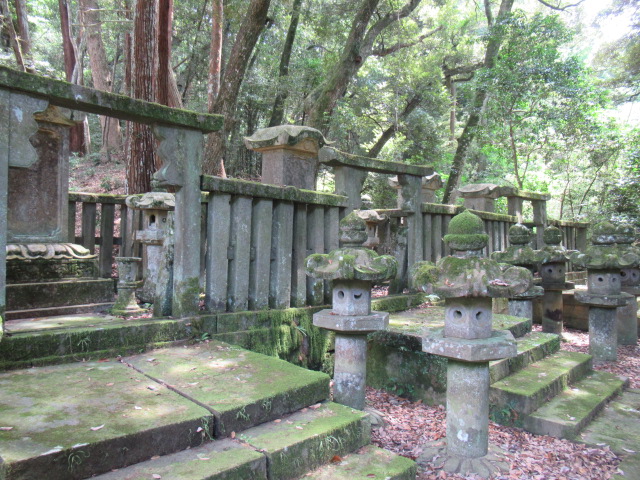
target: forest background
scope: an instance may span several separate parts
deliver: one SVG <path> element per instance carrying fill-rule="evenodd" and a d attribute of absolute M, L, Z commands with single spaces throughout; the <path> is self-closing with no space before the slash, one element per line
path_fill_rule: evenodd
<path fill-rule="evenodd" d="M 225 115 L 224 129 L 207 137 L 204 172 L 254 180 L 260 177 L 260 156 L 244 148 L 243 139 L 260 128 L 286 123 L 316 127 L 342 152 L 435 167 L 447 184 L 438 195 L 443 204 L 455 202 L 455 187 L 468 183 L 496 183 L 554 195 L 549 209 L 552 218 L 593 221 L 603 218 L 621 218 L 640 225 L 640 111 L 636 103 L 640 94 L 640 0 L 179 0 L 0 0 L 0 64 L 27 71 L 179 108 Z M 149 190 L 151 174 L 159 167 L 151 132 L 145 126 L 90 116 L 71 131 L 72 164 L 84 171 L 123 172 L 103 175 L 99 184 L 102 190 L 135 193 Z M 382 175 L 369 174 L 365 190 L 378 208 L 394 206 L 393 192 Z M 322 171 L 319 188 L 332 189 L 331 175 Z"/>

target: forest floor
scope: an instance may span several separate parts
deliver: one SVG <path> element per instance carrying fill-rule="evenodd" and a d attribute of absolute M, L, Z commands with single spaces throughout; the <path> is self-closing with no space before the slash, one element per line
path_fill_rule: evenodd
<path fill-rule="evenodd" d="M 618 473 L 620 459 L 606 446 L 593 447 L 551 437 L 531 434 L 521 429 L 502 426 L 490 421 L 489 442 L 500 447 L 511 466 L 509 474 L 494 476 L 495 480 L 605 480 Z M 446 414 L 444 406 L 431 406 L 405 399 L 380 390 L 367 388 L 367 404 L 381 415 L 384 426 L 372 429 L 373 444 L 413 459 L 418 459 L 427 442 L 445 440 L 445 424 Z M 630 378 L 630 388 L 640 388 L 640 346 L 621 346 L 618 351 L 619 361 L 614 364 L 599 365 L 594 368 Z M 588 332 L 566 329 L 561 349 L 588 353 Z M 418 480 L 474 480 L 480 477 L 472 475 L 466 476 L 448 474 L 429 465 L 419 463 Z M 540 330 L 540 326 L 534 326 L 534 330 Z"/>

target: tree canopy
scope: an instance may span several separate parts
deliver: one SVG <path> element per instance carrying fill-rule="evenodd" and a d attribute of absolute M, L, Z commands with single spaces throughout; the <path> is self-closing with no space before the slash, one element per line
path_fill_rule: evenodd
<path fill-rule="evenodd" d="M 455 188 L 463 183 L 495 182 L 553 194 L 552 215 L 566 219 L 594 219 L 618 214 L 638 222 L 638 124 L 615 115 L 616 106 L 637 101 L 640 70 L 640 3 L 636 0 L 615 0 L 598 14 L 597 21 L 623 16 L 629 19 L 629 29 L 616 40 L 586 45 L 584 30 L 595 31 L 599 26 L 581 23 L 589 3 L 558 0 L 237 0 L 182 0 L 5 0 L 1 1 L 0 62 L 13 67 L 192 110 L 224 114 L 225 128 L 207 140 L 205 172 L 247 178 L 260 177 L 260 157 L 243 147 L 242 138 L 261 128 L 279 123 L 305 124 L 321 129 L 342 151 L 389 160 L 432 165 L 448 182 L 441 199 L 455 202 Z M 155 159 L 141 160 L 154 145 L 135 127 L 91 119 L 87 132 L 79 132 L 78 152 L 91 133 L 92 150 L 113 161 L 127 162 L 130 169 L 153 170 Z M 372 176 L 367 183 L 376 206 L 386 206 L 386 179 Z M 145 181 L 130 180 L 129 192 L 148 189 L 148 174 Z"/>

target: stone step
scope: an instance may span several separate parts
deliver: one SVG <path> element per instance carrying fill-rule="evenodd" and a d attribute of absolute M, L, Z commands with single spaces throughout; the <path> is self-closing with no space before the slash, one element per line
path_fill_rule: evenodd
<path fill-rule="evenodd" d="M 640 389 L 631 389 L 624 392 L 606 406 L 601 414 L 597 417 L 579 434 L 574 437 L 575 440 L 591 445 L 608 445 L 615 454 L 622 456 L 636 455 L 640 453 L 640 406 Z M 629 476 L 624 478 L 640 478 L 640 477 Z"/>
<path fill-rule="evenodd" d="M 244 431 L 236 436 L 235 440 L 228 439 L 216 440 L 195 448 L 152 459 L 95 477 L 101 480 L 147 480 L 156 475 L 164 479 L 197 480 L 218 480 L 227 479 L 260 480 L 275 479 L 284 480 L 297 478 L 311 470 L 330 462 L 334 458 L 344 456 L 369 442 L 369 422 L 366 414 L 331 402 L 310 408 L 306 408 L 292 414 Z"/>
<path fill-rule="evenodd" d="M 55 364 L 67 362 L 95 360 L 135 353 L 151 348 L 186 339 L 191 336 L 190 320 L 154 319 L 126 320 L 117 317 L 91 314 L 76 314 L 50 317 L 37 317 L 5 322 L 6 335 L 0 343 L 0 370 L 12 369 Z"/>
<path fill-rule="evenodd" d="M 53 282 L 42 282 L 7 284 L 6 289 L 6 300 L 7 310 L 11 311 L 27 309 L 37 309 L 53 307 L 81 305 L 96 303 L 106 303 L 113 302 L 115 295 L 114 280 L 101 278 L 81 278 L 74 280 L 64 280 Z"/>
<path fill-rule="evenodd" d="M 582 378 L 592 369 L 592 356 L 576 352 L 560 351 L 494 383 L 490 388 L 490 402 L 492 406 L 493 418 L 499 423 L 513 423 L 536 410 L 545 402 L 556 396 L 568 385 Z"/>
<path fill-rule="evenodd" d="M 548 435 L 559 438 L 569 438 L 575 435 L 587 425 L 604 407 L 610 400 L 621 392 L 628 380 L 619 378 L 611 373 L 595 371 L 574 384 L 529 415 L 524 420 L 524 427 L 527 431 L 541 435 Z"/>
<path fill-rule="evenodd" d="M 380 448 L 370 445 L 348 455 L 340 460 L 321 467 L 305 475 L 302 479 L 319 480 L 364 480 L 375 478 L 390 480 L 415 480 L 417 467 L 415 462 L 409 459 Z"/>
<path fill-rule="evenodd" d="M 221 343 L 211 342 L 189 347 L 173 347 L 126 359 L 129 365 L 116 361 L 78 363 L 13 371 L 0 374 L 0 427 L 0 456 L 4 462 L 0 475 L 3 480 L 42 478 L 49 480 L 80 479 L 137 463 L 158 455 L 165 455 L 199 445 L 206 441 L 246 429 L 324 400 L 329 396 L 329 377 L 322 373 L 309 371 L 280 360 Z"/>
<path fill-rule="evenodd" d="M 29 319 L 47 317 L 72 315 L 81 314 L 106 314 L 113 306 L 113 301 L 106 303 L 100 303 L 82 304 L 70 306 L 60 306 L 44 308 L 19 310 L 14 310 L 5 312 L 5 319 L 10 320 Z"/>
<path fill-rule="evenodd" d="M 490 362 L 490 378 L 491 383 L 496 382 L 511 374 L 523 369 L 529 365 L 538 361 L 553 353 L 557 352 L 560 348 L 560 337 L 554 334 L 538 332 L 531 332 L 516 339 L 518 351 L 516 357 L 508 358 Z"/>

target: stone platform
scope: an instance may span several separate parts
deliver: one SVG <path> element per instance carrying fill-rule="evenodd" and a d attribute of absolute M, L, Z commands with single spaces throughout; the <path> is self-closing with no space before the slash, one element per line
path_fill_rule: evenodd
<path fill-rule="evenodd" d="M 241 478 L 246 480 L 271 478 L 286 479 L 300 478 L 311 470 L 319 468 L 318 476 L 336 455 L 342 457 L 370 443 L 368 414 L 329 402 L 329 377 L 322 373 L 305 370 L 283 361 L 219 342 L 204 342 L 196 345 L 166 348 L 121 359 L 14 370 L 0 374 L 0 478 L 9 480 L 41 478 L 49 480 L 96 478 L 112 479 L 173 478 L 192 480 Z M 393 471 L 396 479 L 408 479 L 415 470 L 414 463 L 387 453 L 367 455 L 347 463 L 352 468 L 358 463 L 375 472 Z"/>

